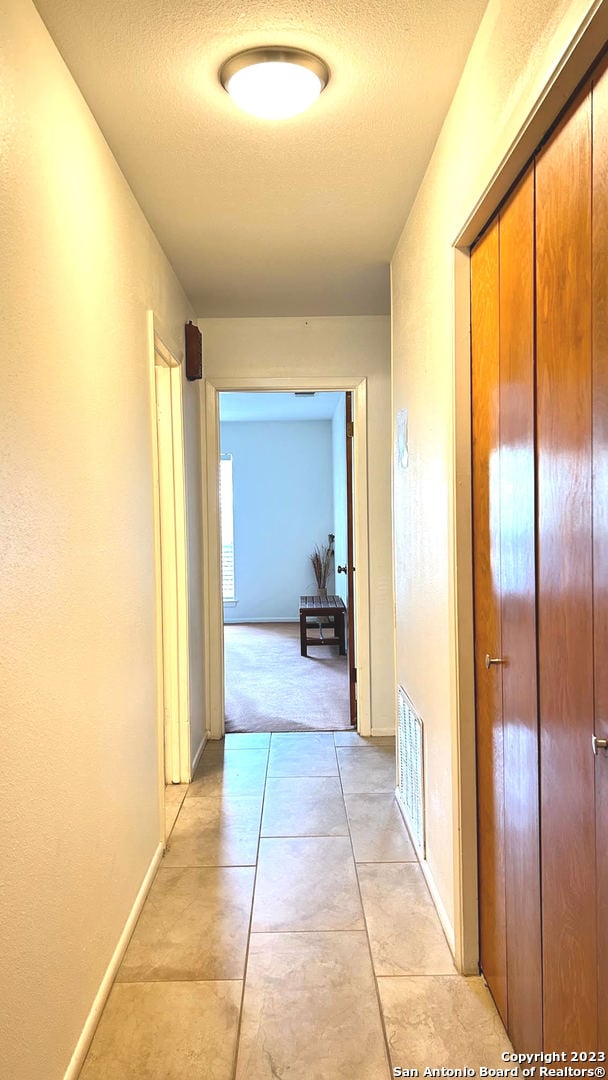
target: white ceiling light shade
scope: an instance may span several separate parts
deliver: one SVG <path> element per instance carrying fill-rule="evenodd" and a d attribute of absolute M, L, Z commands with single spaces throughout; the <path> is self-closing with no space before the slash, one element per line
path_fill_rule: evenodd
<path fill-rule="evenodd" d="M 306 51 L 288 47 L 270 46 L 243 51 L 229 58 L 222 66 L 219 73 L 221 83 L 236 103 L 245 111 L 260 118 L 274 120 L 285 119 L 300 113 L 313 104 L 327 84 L 330 75 L 328 65 L 319 57 Z"/>

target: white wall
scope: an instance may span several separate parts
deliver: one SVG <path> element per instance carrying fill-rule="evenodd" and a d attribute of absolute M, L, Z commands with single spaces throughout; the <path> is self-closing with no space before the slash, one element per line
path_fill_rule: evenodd
<path fill-rule="evenodd" d="M 188 553 L 187 565 L 189 596 L 188 622 L 190 666 L 189 680 L 190 730 L 190 762 L 194 762 L 199 753 L 206 731 L 204 672 L 205 660 L 205 648 L 203 623 L 204 603 L 202 497 L 203 486 L 201 452 L 201 434 L 202 422 L 198 384 L 184 381 L 184 432 L 187 500 L 186 505 Z"/>
<path fill-rule="evenodd" d="M 370 577 L 371 687 L 372 729 L 379 732 L 393 731 L 395 722 L 394 699 L 394 673 L 390 469 L 391 446 L 390 425 L 390 320 L 385 316 L 337 317 L 283 318 L 198 319 L 204 336 L 205 374 L 209 380 L 251 378 L 260 380 L 301 376 L 308 378 L 329 376 L 344 377 L 345 381 L 362 376 L 367 378 L 368 400 L 368 465 Z"/>
<path fill-rule="evenodd" d="M 299 598 L 301 594 L 317 592 L 316 581 L 309 557 L 316 544 L 322 546 L 333 531 L 333 499 L 331 421 L 318 420 L 293 422 L 225 422 L 220 425 L 221 450 L 233 456 L 234 536 L 236 606 L 224 605 L 225 622 L 237 622 L 298 620 Z M 333 591 L 333 568 L 327 591 Z"/>
<path fill-rule="evenodd" d="M 455 459 L 455 387 L 467 384 L 468 358 L 466 311 L 461 322 L 463 333 L 462 366 L 455 370 L 454 359 L 458 350 L 454 242 L 550 81 L 587 11 L 595 6 L 584 0 L 538 0 L 528 5 L 516 0 L 490 0 L 445 124 L 392 261 L 393 344 L 393 412 L 409 409 L 409 467 L 395 472 L 395 574 L 397 613 L 397 674 L 425 721 L 428 866 L 448 922 L 458 935 L 463 909 L 460 898 L 459 832 L 457 774 L 462 761 L 466 774 L 462 796 L 474 813 L 474 761 L 457 736 L 459 718 L 462 732 L 472 733 L 471 625 L 459 643 L 455 600 L 457 581 L 470 579 L 470 530 L 460 563 L 456 542 L 455 500 L 466 507 L 470 485 L 467 472 L 468 405 L 465 399 L 457 423 L 462 432 L 462 466 Z M 474 865 L 474 829 L 467 827 L 463 835 Z M 468 707 L 458 718 L 458 700 L 463 701 L 463 686 L 468 693 Z M 460 671 L 456 668 L 460 646 Z"/>
<path fill-rule="evenodd" d="M 0 783 L 2 886 L 0 890 L 0 1072 L 13 1080 L 58 1080 L 63 1076 L 94 998 L 159 841 L 155 663 L 155 616 L 148 308 L 158 314 L 170 346 L 181 348 L 189 304 L 89 111 L 29 0 L 4 0 L 0 78 L 0 230 L 2 410 L 0 461 L 2 499 L 0 584 L 2 740 Z M 189 478 L 200 474 L 197 387 L 185 385 Z M 190 495 L 191 564 L 200 541 L 198 495 Z M 193 680 L 193 709 L 202 724 L 201 686 Z M 200 643 L 200 628 L 193 616 L 192 644 Z"/>
<path fill-rule="evenodd" d="M 348 559 L 347 528 L 347 486 L 346 463 L 346 424 L 345 401 L 341 400 L 337 406 L 332 421 L 331 429 L 332 437 L 333 484 L 333 494 L 335 549 L 335 591 L 347 604 L 348 594 L 348 580 L 346 574 L 337 572 L 337 567 L 347 565 Z"/>

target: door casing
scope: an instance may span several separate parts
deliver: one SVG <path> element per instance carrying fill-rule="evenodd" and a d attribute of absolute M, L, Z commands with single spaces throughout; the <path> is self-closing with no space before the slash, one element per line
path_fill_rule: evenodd
<path fill-rule="evenodd" d="M 186 491 L 184 445 L 181 356 L 177 350 L 169 347 L 153 312 L 149 312 L 150 380 L 156 612 L 156 656 L 157 724 L 159 755 L 159 780 L 161 816 L 161 837 L 164 843 L 164 791 L 166 783 L 185 783 L 191 780 L 189 705 L 189 660 L 186 519 Z M 161 483 L 170 483 L 173 489 L 173 512 L 161 507 Z M 171 564 L 172 584 L 169 596 L 163 594 L 163 567 Z M 159 439 L 158 420 L 159 410 L 164 410 L 167 421 L 165 439 Z M 171 543 L 163 542 L 163 520 L 171 526 Z M 166 621 L 171 623 L 170 632 L 162 633 Z"/>
<path fill-rule="evenodd" d="M 218 485 L 217 481 L 220 456 L 219 393 L 223 391 L 352 391 L 355 432 L 353 472 L 354 502 L 356 509 L 354 528 L 357 555 L 355 627 L 357 670 L 358 732 L 365 737 L 371 735 L 371 702 L 369 568 L 366 417 L 367 411 L 367 379 L 363 377 L 344 378 L 336 377 L 266 377 L 244 378 L 206 378 L 203 383 L 205 424 L 202 449 L 205 466 L 203 473 L 203 502 L 207 548 L 205 555 L 207 588 L 204 616 L 206 641 L 205 662 L 206 710 L 210 739 L 223 738 L 225 709 L 224 696 L 223 605 L 221 585 L 221 554 Z"/>

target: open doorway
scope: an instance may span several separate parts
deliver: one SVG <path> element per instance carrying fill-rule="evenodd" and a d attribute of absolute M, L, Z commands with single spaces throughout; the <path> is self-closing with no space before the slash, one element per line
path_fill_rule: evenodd
<path fill-rule="evenodd" d="M 219 477 L 225 687 L 225 726 L 226 732 L 338 730 L 350 729 L 354 718 L 350 690 L 354 661 L 352 562 L 352 472 L 347 461 L 347 396 L 346 392 L 231 392 L 219 393 L 220 466 Z M 316 551 L 327 556 L 327 580 L 316 574 L 311 557 Z M 300 619 L 304 596 L 313 610 Z"/>

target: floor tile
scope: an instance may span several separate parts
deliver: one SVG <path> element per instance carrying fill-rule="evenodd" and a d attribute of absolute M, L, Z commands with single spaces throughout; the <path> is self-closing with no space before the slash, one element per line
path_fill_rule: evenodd
<path fill-rule="evenodd" d="M 340 774 L 344 793 L 371 793 L 394 792 L 396 787 L 395 758 L 393 746 L 373 746 L 368 748 L 337 747 L 337 755 Z"/>
<path fill-rule="evenodd" d="M 243 978 L 254 881 L 254 868 L 245 867 L 199 868 L 161 868 L 149 894 L 118 974 L 118 982 L 165 980 L 230 980 Z"/>
<path fill-rule="evenodd" d="M 238 1024 L 241 993 L 241 982 L 210 982 L 206 983 L 170 983 L 114 985 L 79 1080 L 202 1080 L 231 1080 Z"/>
<path fill-rule="evenodd" d="M 186 800 L 182 808 L 177 822 L 169 839 L 163 866 L 224 866 L 255 865 L 260 827 L 262 796 L 252 796 L 234 796 L 227 798 L 212 798 L 198 797 Z"/>
<path fill-rule="evenodd" d="M 247 749 L 269 748 L 271 736 L 270 733 L 254 732 L 250 733 L 227 733 L 224 740 L 226 750 L 237 749 Z"/>
<path fill-rule="evenodd" d="M 165 786 L 165 837 L 169 836 L 179 813 L 180 808 L 188 790 L 188 784 L 170 784 Z"/>
<path fill-rule="evenodd" d="M 198 797 L 215 797 L 221 795 L 262 795 L 264 787 L 269 752 L 265 749 L 247 749 L 224 752 L 223 748 L 218 748 L 208 751 L 206 747 L 189 789 L 187 799 Z"/>
<path fill-rule="evenodd" d="M 500 1053 L 510 1046 L 483 981 L 459 977 L 396 803 L 394 739 L 362 740 L 355 732 L 232 734 L 207 745 L 191 786 L 171 786 L 166 793 L 167 816 L 178 815 L 168 842 L 166 855 L 132 938 L 81 1076 L 92 1080 L 233 1080 L 242 981 L 248 956 L 237 1080 L 272 1080 L 303 1075 L 309 1080 L 388 1080 L 390 1074 L 374 979 L 378 978 L 394 1068 L 458 1067 L 463 1064 L 501 1066 Z"/>
<path fill-rule="evenodd" d="M 420 868 L 418 863 L 405 863 L 359 864 L 357 869 L 376 975 L 435 974 L 447 974 L 456 973 L 452 957 Z"/>
<path fill-rule="evenodd" d="M 262 836 L 348 836 L 348 827 L 339 777 L 295 777 L 281 778 L 269 777 L 267 781 L 262 828 Z"/>
<path fill-rule="evenodd" d="M 338 769 L 333 738 L 333 733 L 328 733 L 285 733 L 273 734 L 271 742 L 268 776 L 338 776 Z"/>
<path fill-rule="evenodd" d="M 393 1068 L 418 1068 L 422 1076 L 424 1068 L 457 1068 L 465 1065 L 477 1070 L 482 1064 L 491 1068 L 506 1068 L 500 1054 L 512 1048 L 488 991 L 479 977 L 443 976 L 418 976 L 397 978 L 379 978 L 378 983 L 389 1043 Z"/>
<path fill-rule="evenodd" d="M 393 792 L 374 794 L 354 794 L 344 796 L 356 862 L 393 862 L 416 861 L 416 853 L 410 840 Z"/>
<path fill-rule="evenodd" d="M 288 839 L 262 838 L 260 845 L 252 930 L 258 932 L 306 930 L 352 930 L 365 928 L 363 919 L 349 837 L 309 837 Z"/>
<path fill-rule="evenodd" d="M 238 1054 L 237 1080 L 271 1080 L 275 1078 L 300 1077 L 312 1080 L 389 1080 L 389 1069 L 365 933 L 300 933 L 296 934 L 254 934 L 251 941 Z"/>
<path fill-rule="evenodd" d="M 395 736 L 381 736 L 363 737 L 355 731 L 337 731 L 333 733 L 336 747 L 346 747 L 362 749 L 373 748 L 378 746 L 395 748 Z"/>

